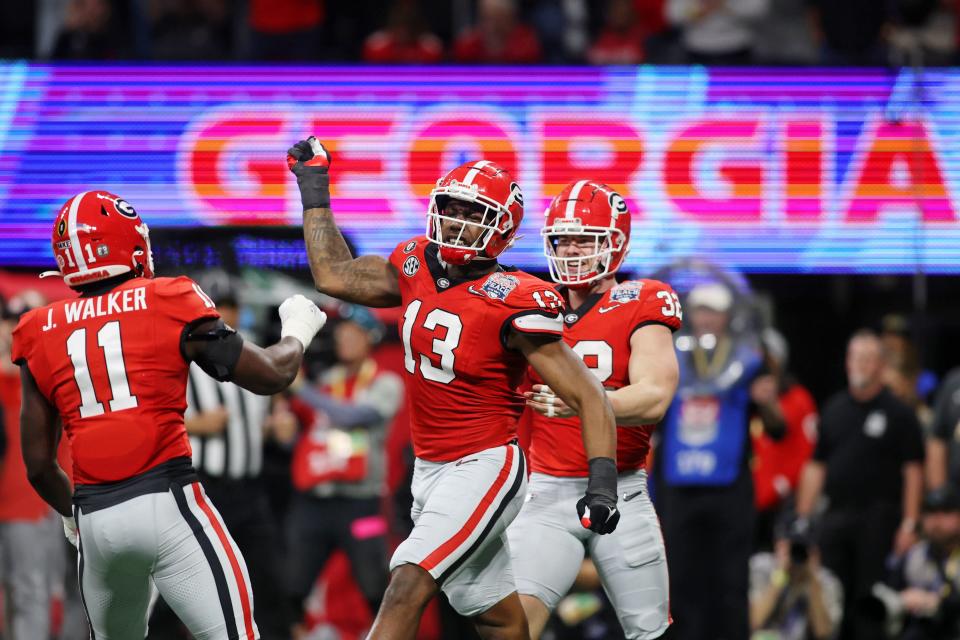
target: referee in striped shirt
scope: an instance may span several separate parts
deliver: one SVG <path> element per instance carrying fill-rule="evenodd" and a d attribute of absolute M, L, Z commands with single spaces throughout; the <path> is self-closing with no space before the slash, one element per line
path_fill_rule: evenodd
<path fill-rule="evenodd" d="M 207 494 L 216 506 L 246 561 L 255 599 L 254 608 L 262 640 L 289 639 L 294 614 L 285 594 L 282 570 L 284 563 L 281 553 L 282 538 L 270 509 L 265 488 L 260 478 L 264 428 L 270 405 L 270 398 L 252 393 L 230 382 L 219 382 L 191 363 L 188 380 L 185 424 L 193 451 L 193 462 Z M 225 271 L 208 271 L 196 280 L 214 302 L 224 322 L 235 329 L 239 323 L 239 294 L 233 279 Z M 164 619 L 151 621 L 151 632 L 157 626 L 166 626 Z"/>

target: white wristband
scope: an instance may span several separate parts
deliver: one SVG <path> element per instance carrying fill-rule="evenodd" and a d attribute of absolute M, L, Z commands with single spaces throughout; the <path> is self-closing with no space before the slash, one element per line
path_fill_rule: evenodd
<path fill-rule="evenodd" d="M 287 299 L 280 305 L 279 312 L 281 320 L 281 337 L 292 336 L 299 341 L 304 351 L 326 322 L 326 314 L 317 307 L 314 303 L 303 296 L 298 294 Z"/>
<path fill-rule="evenodd" d="M 295 319 L 291 319 L 281 328 L 281 338 L 289 337 L 293 337 L 299 341 L 304 352 L 315 334 L 312 328 L 304 322 Z"/>

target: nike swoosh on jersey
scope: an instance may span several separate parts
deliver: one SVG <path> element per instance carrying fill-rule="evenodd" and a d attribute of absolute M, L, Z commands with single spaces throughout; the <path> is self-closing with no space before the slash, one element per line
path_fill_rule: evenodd
<path fill-rule="evenodd" d="M 626 502 L 631 500 L 635 498 L 643 493 L 643 490 L 641 490 L 631 494 L 624 493 L 623 496 L 623 501 Z"/>
<path fill-rule="evenodd" d="M 476 462 L 478 459 L 468 459 L 466 460 L 460 460 L 456 462 L 455 466 L 460 466 L 464 464 L 472 462 Z"/>
<path fill-rule="evenodd" d="M 600 314 L 606 313 L 620 307 L 623 305 L 618 304 L 608 307 L 603 307 L 601 306 L 598 310 Z"/>

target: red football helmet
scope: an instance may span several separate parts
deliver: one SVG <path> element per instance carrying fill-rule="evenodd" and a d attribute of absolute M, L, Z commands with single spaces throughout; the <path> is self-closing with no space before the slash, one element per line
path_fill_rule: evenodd
<path fill-rule="evenodd" d="M 54 222 L 52 236 L 52 245 L 59 271 L 44 272 L 41 276 L 62 275 L 66 284 L 73 288 L 130 272 L 149 278 L 155 275 L 147 226 L 128 202 L 106 191 L 89 191 L 74 196 L 63 205 Z"/>
<path fill-rule="evenodd" d="M 493 162 L 482 160 L 465 163 L 451 171 L 438 181 L 436 187 L 432 190 L 427 219 L 427 239 L 440 246 L 440 256 L 446 263 L 462 265 L 474 260 L 493 260 L 512 244 L 523 215 L 523 200 L 520 188 L 507 171 Z M 481 204 L 484 208 L 482 220 L 476 222 L 444 215 L 444 209 L 451 199 Z M 471 244 L 467 245 L 462 242 L 463 232 L 469 227 L 480 227 L 481 232 Z M 448 239 L 443 238 L 442 225 L 444 221 L 456 224 L 450 229 L 459 229 L 456 237 Z"/>
<path fill-rule="evenodd" d="M 553 200 L 545 213 L 546 218 L 545 225 L 541 233 L 544 239 L 544 251 L 548 261 L 551 278 L 556 282 L 572 288 L 582 288 L 597 280 L 617 271 L 629 251 L 631 216 L 623 198 L 609 187 L 601 183 L 587 180 L 571 182 Z M 565 236 L 578 236 L 592 238 L 593 244 L 592 252 L 575 255 L 560 256 L 557 252 L 559 240 Z"/>

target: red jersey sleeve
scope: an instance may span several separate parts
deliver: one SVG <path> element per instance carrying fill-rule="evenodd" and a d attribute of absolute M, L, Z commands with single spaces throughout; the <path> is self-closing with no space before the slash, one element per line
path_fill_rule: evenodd
<path fill-rule="evenodd" d="M 34 349 L 36 342 L 37 325 L 34 321 L 39 311 L 38 309 L 34 309 L 23 315 L 20 319 L 12 334 L 11 357 L 12 362 L 18 365 L 26 364 L 29 360 Z"/>
<path fill-rule="evenodd" d="M 405 264 L 411 256 L 414 256 L 414 260 L 419 261 L 417 254 L 422 253 L 417 251 L 418 246 L 427 244 L 428 240 L 423 235 L 398 244 L 389 257 L 389 262 L 400 272 L 410 274 L 410 268 L 408 267 L 407 272 L 403 272 Z M 419 262 L 417 262 L 417 268 L 419 268 Z"/>
<path fill-rule="evenodd" d="M 642 280 L 640 281 L 626 281 L 617 285 L 611 290 L 609 299 L 611 303 L 621 302 L 632 303 L 635 307 L 630 320 L 630 334 L 640 328 L 653 324 L 659 324 L 667 327 L 674 333 L 682 327 L 682 310 L 678 296 L 670 285 L 656 280 Z"/>
<path fill-rule="evenodd" d="M 160 311 L 177 322 L 186 325 L 201 319 L 214 319 L 220 317 L 214 303 L 193 280 L 184 276 L 173 278 L 156 278 L 155 283 L 155 292 Z"/>
<path fill-rule="evenodd" d="M 561 339 L 563 334 L 563 322 L 564 300 L 552 285 L 522 272 L 496 272 L 488 277 L 481 287 L 489 295 L 499 295 L 500 291 L 506 290 L 503 300 L 508 314 L 502 326 L 501 335 L 505 341 L 510 331 L 532 334 Z"/>

